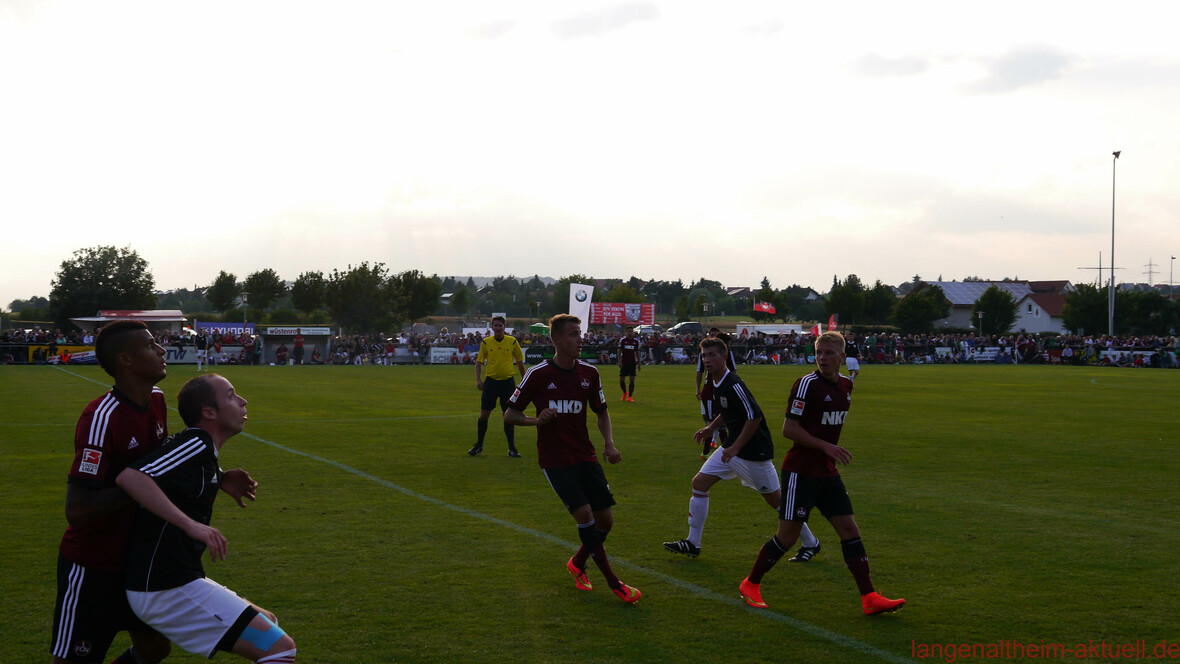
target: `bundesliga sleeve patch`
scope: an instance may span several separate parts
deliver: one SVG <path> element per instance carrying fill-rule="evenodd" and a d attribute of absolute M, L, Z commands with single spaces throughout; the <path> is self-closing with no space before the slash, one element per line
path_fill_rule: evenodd
<path fill-rule="evenodd" d="M 82 456 L 79 467 L 79 472 L 93 475 L 97 475 L 101 461 L 102 456 L 102 452 L 98 450 L 85 449 Z"/>
<path fill-rule="evenodd" d="M 805 402 L 799 399 L 795 399 L 791 401 L 791 406 L 790 410 L 791 414 L 802 415 L 804 411 Z"/>
<path fill-rule="evenodd" d="M 514 390 L 514 391 L 509 400 L 510 402 L 515 403 L 517 402 L 520 395 L 520 389 L 518 388 Z"/>

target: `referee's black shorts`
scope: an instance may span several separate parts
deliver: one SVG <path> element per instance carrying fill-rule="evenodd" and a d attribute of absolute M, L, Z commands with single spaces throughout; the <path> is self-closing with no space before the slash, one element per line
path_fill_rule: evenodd
<path fill-rule="evenodd" d="M 508 406 L 508 401 L 515 389 L 515 383 L 514 378 L 510 377 L 506 379 L 484 379 L 483 389 L 481 393 L 481 410 L 488 411 L 495 409 L 497 399 L 500 404 L 500 408 L 502 412 L 506 410 Z"/>

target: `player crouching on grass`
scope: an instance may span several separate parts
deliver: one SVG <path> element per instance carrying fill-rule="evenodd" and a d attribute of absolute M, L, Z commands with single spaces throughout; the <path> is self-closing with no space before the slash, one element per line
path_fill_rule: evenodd
<path fill-rule="evenodd" d="M 597 369 L 592 365 L 579 360 L 581 348 L 580 318 L 560 313 L 549 320 L 550 336 L 555 349 L 555 356 L 530 368 L 510 398 L 503 420 L 510 424 L 537 427 L 538 462 L 549 483 L 576 522 L 581 546 L 567 564 L 567 570 L 573 575 L 576 589 L 589 591 L 593 589 L 585 574 L 586 559 L 592 558 L 615 595 L 629 604 L 641 599 L 640 591 L 621 582 L 610 566 L 603 543 L 613 524 L 612 507 L 615 502 L 587 429 L 587 410 L 594 411 L 598 428 L 604 440 L 603 456 L 613 465 L 622 459 L 614 444 L 611 422 Z M 522 410 L 531 402 L 537 417 L 527 417 Z"/>
<path fill-rule="evenodd" d="M 831 524 L 840 538 L 845 562 L 855 580 L 861 595 L 863 612 L 867 615 L 896 610 L 906 604 L 904 599 L 887 599 L 876 592 L 872 584 L 867 556 L 853 513 L 851 502 L 836 466 L 837 461 L 845 465 L 853 459 L 852 453 L 838 444 L 842 427 L 850 406 L 852 381 L 838 372 L 845 357 L 845 341 L 840 333 L 829 330 L 815 340 L 817 370 L 798 379 L 792 388 L 783 427 L 783 435 L 794 442 L 782 465 L 783 496 L 780 506 L 778 532 L 762 548 L 748 577 L 740 583 L 739 592 L 751 607 L 767 608 L 761 596 L 760 585 L 762 578 L 794 544 L 813 507 L 818 507 Z"/>
<path fill-rule="evenodd" d="M 219 650 L 235 653 L 260 664 L 290 664 L 296 660 L 295 641 L 277 626 L 274 614 L 245 600 L 230 590 L 206 578 L 200 558 L 207 548 L 213 561 L 225 559 L 227 540 L 217 529 L 208 526 L 219 486 L 233 480 L 218 467 L 218 453 L 228 439 L 244 430 L 247 403 L 223 376 L 207 373 L 189 380 L 178 393 L 178 410 L 188 429 L 169 438 L 159 449 L 134 463 L 118 475 L 117 484 L 146 509 L 139 511 L 128 549 L 126 584 L 128 601 L 137 617 L 189 652 L 210 658 Z M 237 479 L 243 486 L 231 494 L 254 499 L 257 483 L 242 472 Z"/>

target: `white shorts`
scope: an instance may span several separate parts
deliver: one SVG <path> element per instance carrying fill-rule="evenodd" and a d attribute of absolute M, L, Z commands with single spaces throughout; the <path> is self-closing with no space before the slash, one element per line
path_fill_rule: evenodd
<path fill-rule="evenodd" d="M 857 358 L 845 357 L 845 363 L 849 371 L 859 371 L 859 361 Z"/>
<path fill-rule="evenodd" d="M 232 591 L 206 578 L 201 578 L 179 587 L 161 591 L 149 592 L 127 591 L 128 601 L 134 613 L 147 624 L 187 651 L 205 657 L 212 657 L 218 644 L 235 622 L 251 605 Z"/>
<path fill-rule="evenodd" d="M 207 356 L 207 350 L 202 349 L 198 349 L 196 352 L 198 358 L 203 358 Z"/>
<path fill-rule="evenodd" d="M 736 456 L 727 463 L 722 460 L 722 448 L 717 448 L 701 466 L 699 473 L 715 476 L 725 480 L 740 478 L 742 484 L 763 494 L 772 493 L 780 489 L 780 481 L 779 474 L 772 460 L 756 461 L 749 461 Z"/>

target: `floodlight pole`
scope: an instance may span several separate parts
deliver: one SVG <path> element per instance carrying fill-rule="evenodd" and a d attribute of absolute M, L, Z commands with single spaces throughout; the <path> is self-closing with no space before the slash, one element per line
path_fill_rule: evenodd
<path fill-rule="evenodd" d="M 983 335 L 982 320 L 982 316 L 985 312 L 981 310 L 977 311 L 977 317 L 980 337 L 984 336 Z"/>
<path fill-rule="evenodd" d="M 1171 256 L 1169 274 L 1169 301 L 1173 300 L 1173 290 L 1174 286 L 1173 275 L 1174 262 L 1176 258 L 1175 256 Z"/>
<path fill-rule="evenodd" d="M 243 333 L 247 332 L 246 331 L 247 325 L 247 299 L 248 293 L 244 291 L 241 294 L 243 309 Z"/>
<path fill-rule="evenodd" d="M 1115 289 L 1116 288 L 1114 271 L 1115 257 L 1114 247 L 1115 239 L 1115 203 L 1117 164 L 1121 151 L 1114 151 L 1112 162 L 1112 228 L 1111 251 L 1111 273 L 1109 293 L 1108 314 L 1108 336 L 1114 337 Z"/>

